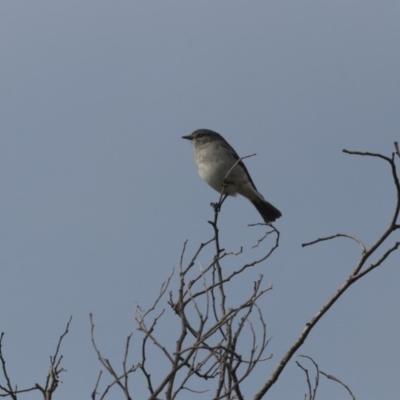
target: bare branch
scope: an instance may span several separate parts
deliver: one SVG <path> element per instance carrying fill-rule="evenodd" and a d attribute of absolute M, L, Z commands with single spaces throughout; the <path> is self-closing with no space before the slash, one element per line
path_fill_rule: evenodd
<path fill-rule="evenodd" d="M 298 338 L 283 356 L 275 369 L 267 381 L 255 395 L 253 400 L 260 400 L 274 384 L 294 354 L 303 344 L 311 331 L 318 322 L 352 284 L 375 268 L 382 264 L 385 259 L 400 246 L 399 242 L 387 249 L 383 255 L 379 260 L 363 271 L 362 269 L 367 261 L 375 252 L 398 227 L 397 222 L 400 210 L 400 185 L 394 160 L 394 152 L 391 158 L 377 153 L 362 152 L 343 150 L 345 153 L 365 156 L 369 156 L 382 159 L 390 164 L 393 179 L 396 190 L 397 199 L 393 216 L 391 222 L 387 228 L 373 245 L 367 250 L 360 240 L 350 235 L 344 234 L 339 234 L 324 238 L 318 239 L 312 242 L 303 244 L 303 247 L 309 245 L 337 237 L 344 236 L 356 241 L 360 246 L 362 250 L 361 258 L 353 270 L 351 274 L 341 286 L 310 320 L 306 323 L 304 328 Z"/>
<path fill-rule="evenodd" d="M 312 386 L 309 375 L 308 370 L 304 367 L 298 362 L 296 360 L 296 364 L 304 371 L 306 375 L 306 379 L 309 391 L 309 400 L 315 400 L 316 396 L 316 394 L 319 384 L 319 373 L 320 373 L 318 365 L 311 357 L 304 355 L 300 355 L 297 357 L 302 357 L 307 359 L 310 360 L 314 367 L 316 371 L 315 381 L 313 389 Z"/>
<path fill-rule="evenodd" d="M 381 265 L 389 256 L 392 253 L 398 249 L 400 245 L 400 242 L 396 242 L 393 246 L 388 249 L 381 257 L 380 259 L 361 272 L 357 273 L 357 279 L 359 279 L 370 272 L 372 270 Z"/>
<path fill-rule="evenodd" d="M 271 231 L 266 231 L 264 235 L 259 239 L 258 239 L 256 244 L 252 246 L 252 249 L 256 248 L 271 234 L 275 232 L 277 235 L 277 240 L 279 243 L 279 237 L 280 233 L 279 232 L 272 224 L 268 224 L 270 226 L 273 228 Z M 251 224 L 247 225 L 250 227 L 254 226 L 261 225 L 265 226 L 266 224 L 262 223 L 257 223 L 255 224 Z M 276 248 L 278 247 L 278 243 L 276 243 Z"/>
<path fill-rule="evenodd" d="M 320 374 L 336 382 L 345 387 L 351 396 L 353 400 L 355 400 L 355 397 L 348 386 L 341 381 L 337 378 L 320 370 L 318 365 L 312 357 L 307 356 L 303 355 L 299 355 L 298 357 L 302 357 L 308 359 L 313 365 L 315 369 L 315 382 L 313 388 L 308 370 L 304 367 L 296 360 L 296 363 L 304 372 L 306 376 L 306 380 L 309 392 L 309 400 L 316 400 L 316 394 L 318 387 Z M 305 399 L 307 399 L 307 395 L 305 395 Z"/>
<path fill-rule="evenodd" d="M 6 368 L 6 362 L 2 350 L 2 342 L 4 335 L 4 331 L 0 337 L 0 359 L 4 376 L 6 379 L 7 387 L 0 385 L 0 390 L 4 391 L 4 394 L 0 392 L 0 397 L 10 397 L 14 400 L 17 400 L 17 394 L 29 392 L 36 390 L 38 390 L 42 393 L 44 400 L 51 400 L 54 393 L 60 381 L 59 377 L 60 373 L 66 371 L 66 369 L 60 367 L 63 356 L 59 354 L 62 342 L 69 331 L 69 327 L 72 319 L 72 315 L 66 325 L 64 333 L 59 338 L 54 355 L 50 357 L 50 365 L 49 372 L 46 379 L 46 384 L 44 388 L 37 383 L 32 387 L 25 389 L 18 389 L 16 384 L 14 390 Z"/>
<path fill-rule="evenodd" d="M 395 153 L 396 153 L 399 158 L 400 156 L 400 152 L 398 142 L 394 142 L 395 149 Z"/>
<path fill-rule="evenodd" d="M 308 388 L 308 392 L 309 400 L 313 400 L 313 391 L 312 387 L 308 370 L 304 367 L 297 361 L 296 360 L 296 365 L 303 370 L 306 376 L 306 381 Z M 305 394 L 305 399 L 307 399 L 307 394 Z"/>
<path fill-rule="evenodd" d="M 0 389 L 4 391 L 6 395 L 0 397 L 12 396 L 10 397 L 14 400 L 18 400 L 14 390 L 13 389 L 10 378 L 9 377 L 6 366 L 6 363 L 2 349 L 2 345 L 4 336 L 4 332 L 2 332 L 0 336 L 0 358 L 2 366 L 3 373 L 5 378 L 6 378 L 7 387 L 4 387 L 0 385 Z M 34 390 L 35 388 L 31 389 Z"/>
<path fill-rule="evenodd" d="M 383 155 L 378 153 L 364 152 L 356 151 L 352 151 L 344 149 L 343 148 L 343 152 L 351 155 L 355 155 L 368 156 L 380 158 L 385 160 L 389 162 L 390 164 L 391 160 L 391 159 L 386 156 Z"/>
<path fill-rule="evenodd" d="M 310 246 L 311 245 L 324 241 L 339 237 L 345 237 L 353 240 L 357 242 L 361 248 L 362 252 L 362 254 L 365 254 L 367 250 L 362 242 L 354 236 L 348 234 L 338 233 L 339 234 L 332 235 L 327 237 L 319 238 L 313 241 L 305 243 L 302 244 L 302 247 Z"/>
<path fill-rule="evenodd" d="M 352 398 L 352 400 L 356 400 L 356 398 L 348 386 L 340 380 L 332 375 L 326 373 L 322 371 L 319 371 L 320 373 L 329 379 L 334 381 L 338 383 L 344 387 L 349 393 Z"/>
<path fill-rule="evenodd" d="M 97 346 L 94 335 L 94 328 L 95 326 L 92 313 L 90 313 L 89 316 L 91 328 L 91 342 L 100 362 L 107 371 L 114 379 L 112 383 L 107 386 L 101 397 L 102 400 L 111 387 L 116 384 L 123 392 L 127 400 L 132 400 L 129 391 L 127 384 L 127 377 L 130 373 L 135 371 L 138 367 L 133 365 L 128 371 L 126 368 L 126 361 L 127 355 L 129 351 L 129 345 L 132 334 L 129 335 L 126 342 L 124 355 L 123 368 L 124 369 L 123 374 L 119 376 L 113 367 L 108 359 L 103 357 L 100 351 Z M 100 378 L 99 376 L 94 390 L 92 393 L 92 398 L 96 393 L 97 389 Z"/>
<path fill-rule="evenodd" d="M 64 338 L 68 333 L 69 331 L 69 327 L 72 320 L 72 316 L 70 316 L 70 318 L 68 322 L 67 323 L 66 328 L 62 335 L 60 337 L 57 346 L 56 351 L 53 357 L 51 357 L 52 365 L 54 368 L 56 361 L 57 363 L 57 359 L 61 344 Z"/>
<path fill-rule="evenodd" d="M 227 173 L 223 181 L 225 182 L 225 181 L 229 176 L 234 168 L 243 160 L 251 157 L 256 156 L 256 153 L 253 153 L 253 154 L 242 157 L 239 157 L 239 158 L 233 165 Z"/>
<path fill-rule="evenodd" d="M 102 370 L 100 370 L 95 386 L 93 391 L 91 395 L 92 400 L 96 400 L 96 395 L 99 393 L 97 392 L 100 381 L 102 374 Z"/>

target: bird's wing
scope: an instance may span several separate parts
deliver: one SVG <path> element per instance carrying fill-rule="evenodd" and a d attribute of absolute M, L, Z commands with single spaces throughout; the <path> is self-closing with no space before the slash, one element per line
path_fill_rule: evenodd
<path fill-rule="evenodd" d="M 256 191 L 258 192 L 258 191 L 247 169 L 245 165 L 236 152 L 229 144 L 225 139 L 221 137 L 223 140 L 223 144 L 222 142 L 221 146 L 226 148 L 226 149 L 230 150 L 233 156 L 236 161 L 240 160 L 238 163 L 238 164 L 245 172 L 246 173 L 249 180 Z"/>

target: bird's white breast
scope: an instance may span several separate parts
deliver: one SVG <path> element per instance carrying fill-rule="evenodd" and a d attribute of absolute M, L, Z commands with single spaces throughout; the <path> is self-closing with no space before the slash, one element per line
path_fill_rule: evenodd
<path fill-rule="evenodd" d="M 232 166 L 232 163 L 230 159 L 224 159 L 220 157 L 215 156 L 215 154 L 221 154 L 218 152 L 210 152 L 208 148 L 203 148 L 198 150 L 196 157 L 196 163 L 199 174 L 203 180 L 207 183 L 214 189 L 220 193 L 223 187 L 223 182 Z M 228 184 L 225 188 L 225 193 L 232 195 L 236 194 L 236 189 L 234 185 L 230 185 Z M 213 155 L 209 154 L 212 153 Z M 229 182 L 229 175 L 228 180 Z"/>

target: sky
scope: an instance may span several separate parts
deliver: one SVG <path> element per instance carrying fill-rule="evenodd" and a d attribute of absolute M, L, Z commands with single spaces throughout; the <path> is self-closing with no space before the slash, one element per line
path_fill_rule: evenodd
<path fill-rule="evenodd" d="M 273 289 L 260 300 L 271 340 L 268 350 L 274 357 L 254 373 L 245 386 L 248 399 L 266 379 L 306 324 L 348 276 L 360 256 L 358 245 L 342 238 L 302 249 L 301 243 L 339 232 L 354 234 L 370 247 L 391 221 L 396 196 L 388 166 L 382 160 L 346 155 L 342 149 L 377 152 L 390 156 L 399 137 L 400 72 L 400 4 L 396 1 L 345 0 L 329 1 L 133 1 L 73 0 L 66 2 L 17 0 L 0 4 L 0 185 L 1 189 L 0 258 L 0 331 L 5 332 L 3 347 L 11 379 L 21 388 L 45 382 L 50 357 L 71 314 L 72 322 L 62 345 L 64 371 L 55 399 L 89 398 L 101 367 L 90 343 L 89 313 L 93 313 L 99 347 L 118 367 L 122 360 L 126 335 L 133 333 L 133 349 L 141 340 L 134 318 L 135 307 L 149 308 L 173 268 L 178 266 L 184 240 L 188 240 L 186 262 L 200 244 L 211 237 L 212 203 L 219 195 L 200 180 L 194 165 L 191 144 L 180 137 L 200 128 L 212 129 L 223 135 L 241 156 L 258 153 L 245 162 L 259 191 L 284 214 L 276 224 L 281 234 L 280 246 L 270 259 L 233 284 L 232 292 L 242 293 L 261 272 Z M 353 286 L 317 325 L 299 352 L 313 357 L 323 371 L 342 379 L 359 399 L 395 399 L 400 397 L 399 253 L 395 253 L 379 268 Z M 242 245 L 248 250 L 264 231 L 246 226 L 260 221 L 257 212 L 245 198 L 231 198 L 224 204 L 220 217 L 220 235 L 225 248 L 234 252 Z M 266 398 L 271 399 L 302 399 L 307 389 L 302 371 L 295 364 L 295 356 Z M 327 400 L 348 397 L 344 389 L 332 382 L 321 380 L 321 397 Z M 166 341 L 178 322 L 165 301 L 161 306 L 167 310 L 164 325 Z M 136 375 L 131 386 L 136 399 L 147 399 L 146 385 Z M 162 377 L 162 369 L 154 365 L 153 375 Z M 138 362 L 139 354 L 132 351 L 131 362 Z M 114 391 L 110 398 L 122 399 L 122 393 Z M 25 395 L 28 399 L 41 398 L 40 393 Z M 400 238 L 389 238 L 388 247 Z"/>

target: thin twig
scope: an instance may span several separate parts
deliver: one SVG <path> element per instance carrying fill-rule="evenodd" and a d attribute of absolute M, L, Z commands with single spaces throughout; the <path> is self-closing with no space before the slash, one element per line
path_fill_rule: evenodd
<path fill-rule="evenodd" d="M 320 373 L 329 379 L 334 381 L 342 385 L 349 393 L 352 398 L 352 400 L 356 400 L 356 398 L 349 387 L 344 383 L 340 380 L 332 375 L 326 373 L 322 371 L 320 371 Z"/>
<path fill-rule="evenodd" d="M 92 400 L 96 400 L 96 395 L 99 393 L 97 392 L 99 385 L 102 374 L 102 370 L 100 370 L 95 386 L 93 391 L 92 392 L 91 396 Z"/>
<path fill-rule="evenodd" d="M 302 244 L 302 247 L 310 246 L 311 245 L 324 241 L 330 240 L 334 238 L 341 237 L 345 237 L 353 240 L 357 242 L 361 248 L 362 252 L 362 254 L 365 254 L 367 250 L 362 242 L 354 236 L 347 234 L 342 233 L 338 233 L 334 235 L 332 235 L 327 237 L 319 238 L 313 241 L 305 243 Z"/>

